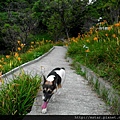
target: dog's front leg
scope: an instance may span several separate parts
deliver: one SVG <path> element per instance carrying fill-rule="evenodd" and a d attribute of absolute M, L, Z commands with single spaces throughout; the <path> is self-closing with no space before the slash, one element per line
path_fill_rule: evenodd
<path fill-rule="evenodd" d="M 57 90 L 57 95 L 60 95 L 61 93 L 61 89 L 63 88 L 61 88 Z"/>
<path fill-rule="evenodd" d="M 53 94 L 51 98 L 51 99 L 54 103 L 56 100 L 56 96 L 57 90 L 56 88 L 53 92 Z"/>

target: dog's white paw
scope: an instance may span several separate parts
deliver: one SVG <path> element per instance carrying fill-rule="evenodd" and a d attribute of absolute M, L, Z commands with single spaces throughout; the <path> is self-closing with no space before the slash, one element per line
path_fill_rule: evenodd
<path fill-rule="evenodd" d="M 42 112 L 43 114 L 47 113 L 47 108 L 43 109 L 42 108 Z"/>
<path fill-rule="evenodd" d="M 42 96 L 42 100 L 46 99 L 44 98 L 46 97 Z"/>

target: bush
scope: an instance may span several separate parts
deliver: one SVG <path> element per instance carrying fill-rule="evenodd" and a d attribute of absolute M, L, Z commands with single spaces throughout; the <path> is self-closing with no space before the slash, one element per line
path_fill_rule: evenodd
<path fill-rule="evenodd" d="M 4 56 L 0 56 L 0 72 L 1 70 L 3 74 L 11 70 L 16 67 L 20 66 L 20 65 L 32 60 L 33 60 L 38 57 L 42 55 L 48 51 L 49 49 L 53 47 L 54 46 L 50 43 L 43 44 L 45 43 L 42 44 L 44 45 L 40 45 L 36 46 L 37 44 L 32 45 L 31 47 L 27 52 L 23 53 L 19 53 L 19 51 L 14 53 L 12 53 L 9 55 Z"/>
<path fill-rule="evenodd" d="M 118 91 L 120 95 L 120 45 L 119 47 L 120 43 L 120 22 L 108 27 L 108 30 L 104 30 L 96 31 L 98 30 L 94 27 L 90 29 L 90 31 L 85 34 L 81 35 L 79 33 L 77 38 L 71 38 L 68 48 L 68 55 L 74 59 L 74 61 L 79 62 L 84 65 L 88 67 L 98 74 L 99 76 L 104 78 L 104 80 L 106 80 L 111 83 L 114 88 L 118 90 Z"/>
<path fill-rule="evenodd" d="M 25 115 L 29 112 L 30 112 L 32 106 L 34 101 L 34 97 L 35 98 L 40 86 L 41 78 L 40 76 L 36 75 L 34 77 L 28 74 L 23 73 L 25 72 L 20 72 L 22 73 L 19 76 L 15 76 L 13 80 L 9 84 L 5 85 L 2 85 L 2 89 L 0 91 L 0 115 Z"/>

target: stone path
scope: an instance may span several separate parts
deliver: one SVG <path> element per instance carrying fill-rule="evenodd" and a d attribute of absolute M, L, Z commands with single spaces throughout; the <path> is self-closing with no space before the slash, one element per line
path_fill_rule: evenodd
<path fill-rule="evenodd" d="M 58 67 L 65 67 L 66 71 L 66 79 L 61 90 L 61 94 L 56 96 L 56 101 L 50 101 L 48 105 L 48 111 L 46 115 L 110 115 L 109 109 L 105 104 L 103 100 L 99 98 L 97 94 L 93 91 L 92 90 L 90 86 L 88 85 L 88 81 L 81 76 L 76 74 L 74 70 L 72 70 L 69 64 L 71 64 L 65 59 L 65 55 L 67 51 L 67 49 L 63 47 L 57 46 L 56 46 L 54 50 L 47 55 L 47 56 L 43 58 L 39 61 L 35 63 L 25 67 L 25 71 L 33 72 L 39 74 L 40 72 L 40 66 L 43 66 L 45 69 L 45 75 L 47 75 L 53 68 Z M 42 105 L 41 98 L 41 92 L 39 92 L 36 98 L 33 106 L 31 112 L 27 115 L 43 115 L 41 112 L 41 103 Z"/>
<path fill-rule="evenodd" d="M 23 68 L 28 74 L 29 72 L 34 75 L 37 74 L 41 74 L 41 67 L 42 65 L 45 69 L 45 76 L 53 69 L 56 67 L 64 67 L 66 70 L 66 79 L 63 85 L 61 90 L 61 94 L 56 96 L 56 101 L 50 101 L 48 104 L 48 112 L 44 115 L 110 115 L 109 107 L 107 106 L 106 105 L 102 99 L 98 97 L 98 96 L 91 88 L 88 83 L 88 81 L 81 76 L 76 74 L 75 71 L 76 70 L 71 69 L 70 62 L 69 62 L 65 59 L 65 55 L 67 51 L 68 50 L 64 47 L 60 46 L 55 46 L 55 47 L 50 53 L 38 60 L 29 64 L 25 65 Z M 30 115 L 43 115 L 41 112 L 41 106 L 42 102 L 41 98 L 41 91 L 40 91 L 35 99 L 35 100 L 30 113 L 27 114 Z M 7 76 L 10 77 L 10 75 Z"/>

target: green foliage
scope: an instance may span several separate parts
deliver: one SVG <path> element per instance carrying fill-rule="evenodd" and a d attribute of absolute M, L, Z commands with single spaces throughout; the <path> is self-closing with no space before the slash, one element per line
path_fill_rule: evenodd
<path fill-rule="evenodd" d="M 97 0 L 90 4 L 88 4 L 89 0 L 51 0 L 53 1 L 47 0 L 18 0 L 20 1 L 14 0 L 7 0 L 3 1 L 3 0 L 0 3 L 0 11 L 1 9 L 0 18 L 0 36 L 1 36 L 0 40 L 1 44 L 0 46 L 0 50 L 8 50 L 16 51 L 16 44 L 17 40 L 21 40 L 24 44 L 29 44 L 32 38 L 31 39 L 31 34 L 39 34 L 44 31 L 45 32 L 46 32 L 52 37 L 54 41 L 58 41 L 61 38 L 68 38 L 72 36 L 76 37 L 78 32 L 83 33 L 87 31 L 91 26 L 98 22 L 97 20 L 100 16 L 108 21 L 108 23 L 113 23 L 118 21 L 119 19 L 119 11 L 120 5 L 118 0 Z"/>
<path fill-rule="evenodd" d="M 21 70 L 21 74 L 18 76 L 14 76 L 13 81 L 6 85 L 3 85 L 1 90 L 0 91 L 0 115 L 25 115 L 29 112 L 30 112 L 32 106 L 34 101 L 34 99 L 36 96 L 40 86 L 41 78 L 40 76 L 36 75 L 33 77 L 32 75 L 26 74 L 22 71 Z"/>
<path fill-rule="evenodd" d="M 119 21 L 119 17 L 120 5 L 120 1 L 118 0 L 98 0 L 100 1 L 96 1 L 92 4 L 95 6 L 96 6 L 96 10 L 97 10 L 99 14 L 102 18 L 107 20 L 109 24 L 111 24 L 115 23 Z"/>
<path fill-rule="evenodd" d="M 15 1 L 5 1 L 5 5 L 4 7 L 3 4 L 2 2 L 1 5 L 4 11 L 0 13 L 0 36 L 1 34 L 0 42 L 2 42 L 2 46 L 6 46 L 4 47 L 0 47 L 0 50 L 12 51 L 16 51 L 17 47 L 17 41 L 20 40 L 25 44 L 28 44 L 31 39 L 29 39 L 31 34 L 32 29 L 36 27 L 37 23 L 35 19 L 33 18 L 31 8 L 30 10 L 30 5 L 27 1 L 23 0 L 18 1 L 14 0 Z M 6 10 L 6 9 L 7 8 L 9 9 Z"/>
<path fill-rule="evenodd" d="M 38 42 L 36 41 L 48 40 L 52 40 L 52 37 L 47 33 L 40 33 L 42 34 L 38 34 L 34 35 L 34 39 L 31 41 L 35 41 Z"/>
<path fill-rule="evenodd" d="M 49 32 L 53 37 L 56 41 L 61 37 L 68 38 L 69 38 L 71 32 L 72 35 L 72 31 L 75 31 L 75 28 L 80 31 L 80 30 L 82 27 L 81 25 L 85 23 L 83 22 L 85 18 L 84 16 L 86 16 L 86 11 L 84 11 L 86 4 L 87 6 L 88 0 L 81 1 L 63 0 L 55 0 L 51 1 L 47 0 L 43 2 L 43 1 L 38 0 L 34 5 L 33 8 L 34 13 L 35 11 L 35 16 L 37 16 L 38 20 L 41 21 L 42 24 L 46 25 Z"/>
<path fill-rule="evenodd" d="M 50 48 L 52 48 L 53 45 L 49 43 L 44 45 L 43 45 L 36 48 L 37 47 L 28 50 L 27 52 L 23 53 L 19 54 L 21 55 L 18 54 L 18 56 L 12 55 L 10 55 L 10 58 L 5 58 L 5 60 L 4 59 L 2 63 L 2 59 L 1 62 L 2 68 L 0 68 L 0 71 L 4 72 L 3 73 L 3 74 L 11 70 L 16 67 L 20 66 L 20 65 L 35 59 L 36 58 L 42 55 L 47 52 Z M 4 63 L 5 62 L 5 65 Z"/>
<path fill-rule="evenodd" d="M 70 44 L 68 48 L 68 54 L 75 60 L 73 61 L 79 62 L 84 65 L 90 68 L 95 72 L 101 77 L 102 77 L 106 80 L 111 83 L 114 88 L 118 90 L 119 94 L 120 92 L 120 76 L 119 72 L 120 68 L 120 55 L 119 38 L 120 40 L 119 33 L 120 27 L 120 23 L 116 23 L 118 24 L 113 25 L 110 27 L 107 28 L 110 30 L 106 30 L 96 31 L 96 28 L 90 29 L 92 30 L 81 37 L 79 36 L 76 38 L 71 38 Z"/>

